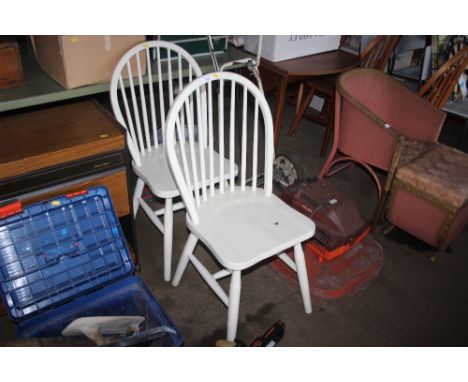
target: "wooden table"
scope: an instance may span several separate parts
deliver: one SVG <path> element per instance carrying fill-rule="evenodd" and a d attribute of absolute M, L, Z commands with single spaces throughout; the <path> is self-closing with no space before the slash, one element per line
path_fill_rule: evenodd
<path fill-rule="evenodd" d="M 261 59 L 260 64 L 260 71 L 265 91 L 275 88 L 277 89 L 275 108 L 273 113 L 273 117 L 275 141 L 275 147 L 278 143 L 279 135 L 286 96 L 287 86 L 291 83 L 306 80 L 311 77 L 339 74 L 355 67 L 359 64 L 359 56 L 342 50 L 336 50 L 319 54 L 278 62 L 273 62 L 265 59 Z"/>

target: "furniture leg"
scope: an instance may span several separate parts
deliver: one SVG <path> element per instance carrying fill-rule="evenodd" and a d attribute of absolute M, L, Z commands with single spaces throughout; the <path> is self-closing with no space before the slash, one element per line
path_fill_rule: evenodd
<path fill-rule="evenodd" d="M 297 115 L 300 109 L 300 107 L 302 103 L 302 99 L 304 91 L 304 82 L 301 82 L 299 86 L 297 98 L 296 103 L 296 115 Z"/>
<path fill-rule="evenodd" d="M 335 157 L 337 153 L 338 145 L 339 131 L 336 127 L 334 130 L 334 136 L 333 143 L 332 147 L 324 164 L 319 174 L 319 179 L 325 177 L 328 173 L 333 163 Z M 334 109 L 333 116 L 334 114 L 333 123 L 333 127 L 335 124 L 335 122 L 340 120 L 341 106 L 341 98 L 336 96 L 334 98 Z"/>
<path fill-rule="evenodd" d="M 332 101 L 332 103 L 330 107 L 331 110 L 329 114 L 328 121 L 323 139 L 322 144 L 320 155 L 322 157 L 324 157 L 326 153 L 328 147 L 332 129 L 333 129 L 334 123 L 334 101 Z"/>
<path fill-rule="evenodd" d="M 287 75 L 281 78 L 277 93 L 276 100 L 274 118 L 274 139 L 275 147 L 277 146 L 279 139 L 279 135 L 281 127 L 282 116 L 284 109 L 288 81 L 288 77 Z"/>
<path fill-rule="evenodd" d="M 236 336 L 238 321 L 240 299 L 241 285 L 241 281 L 240 279 L 241 275 L 241 271 L 233 271 L 231 277 L 229 293 L 228 317 L 227 324 L 227 341 L 234 341 Z"/>
<path fill-rule="evenodd" d="M 137 181 L 133 197 L 133 217 L 136 218 L 140 204 L 139 199 L 142 195 L 145 184 L 144 181 L 139 178 L 138 177 Z"/>
<path fill-rule="evenodd" d="M 175 287 L 179 285 L 182 276 L 188 264 L 189 260 L 189 255 L 193 253 L 196 245 L 198 241 L 198 239 L 194 234 L 190 233 L 185 245 L 182 253 L 175 273 L 171 284 Z"/>
<path fill-rule="evenodd" d="M 386 190 L 384 190 L 381 195 L 379 201 L 378 206 L 376 210 L 372 219 L 371 226 L 371 232 L 373 233 L 379 221 L 381 216 L 384 209 L 385 203 L 387 198 L 387 194 L 388 194 Z"/>
<path fill-rule="evenodd" d="M 312 307 L 308 279 L 307 271 L 305 263 L 304 255 L 301 244 L 294 245 L 294 256 L 296 264 L 298 280 L 303 301 L 304 305 L 304 309 L 307 314 L 312 313 Z"/>
<path fill-rule="evenodd" d="M 307 94 L 306 98 L 302 104 L 300 105 L 300 109 L 296 113 L 293 123 L 292 123 L 290 129 L 289 127 L 288 135 L 290 135 L 294 134 L 298 127 L 300 122 L 302 119 L 306 110 L 312 99 L 315 92 L 312 88 L 308 94 Z"/>
<path fill-rule="evenodd" d="M 164 223 L 164 281 L 170 281 L 171 277 L 171 265 L 173 234 L 173 207 L 172 198 L 168 198 L 165 200 Z"/>

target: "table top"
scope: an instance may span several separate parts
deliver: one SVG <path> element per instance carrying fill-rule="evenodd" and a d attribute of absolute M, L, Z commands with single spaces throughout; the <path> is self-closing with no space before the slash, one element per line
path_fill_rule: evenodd
<path fill-rule="evenodd" d="M 449 113 L 463 118 L 468 119 L 468 98 L 463 98 L 463 99 L 455 101 L 448 101 L 444 107 L 443 110 Z"/>
<path fill-rule="evenodd" d="M 261 59 L 260 66 L 265 66 L 292 77 L 296 76 L 301 77 L 320 76 L 337 74 L 346 71 L 355 67 L 359 64 L 360 59 L 359 56 L 342 50 L 336 50 L 327 52 L 278 62 L 273 62 L 265 59 Z"/>

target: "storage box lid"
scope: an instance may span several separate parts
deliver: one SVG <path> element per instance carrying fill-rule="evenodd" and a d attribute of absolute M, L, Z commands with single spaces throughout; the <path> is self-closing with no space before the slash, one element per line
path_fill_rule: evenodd
<path fill-rule="evenodd" d="M 134 269 L 127 246 L 107 189 L 103 186 L 90 189 L 34 204 L 21 211 L 19 204 L 0 208 L 0 289 L 7 309 L 12 319 L 22 320 L 41 312 L 62 304 L 132 273 Z"/>

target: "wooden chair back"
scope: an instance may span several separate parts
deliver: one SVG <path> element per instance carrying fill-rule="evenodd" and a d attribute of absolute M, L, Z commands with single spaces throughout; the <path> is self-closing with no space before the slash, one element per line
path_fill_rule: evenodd
<path fill-rule="evenodd" d="M 220 72 L 205 75 L 193 81 L 178 95 L 171 108 L 167 118 L 166 147 L 168 160 L 175 180 L 192 221 L 197 224 L 199 220 L 197 210 L 209 198 L 219 193 L 232 192 L 241 192 L 247 188 L 247 172 L 252 174 L 251 190 L 257 191 L 257 175 L 263 172 L 264 176 L 263 192 L 269 197 L 272 192 L 273 143 L 273 123 L 270 109 L 264 95 L 251 81 L 237 74 L 228 72 Z M 194 135 L 194 122 L 200 126 L 206 122 L 207 126 L 198 130 L 200 135 L 197 142 Z M 181 121 L 184 116 L 191 116 L 187 121 L 187 135 L 181 127 Z M 205 111 L 201 106 L 202 92 L 206 92 L 208 101 Z M 264 148 L 259 146 L 260 134 L 264 135 Z M 230 95 L 229 105 L 225 105 L 225 93 Z M 240 145 L 240 154 L 237 159 L 235 145 Z M 235 178 L 238 173 L 241 177 L 237 183 Z M 264 165 L 261 170 L 262 152 Z M 225 127 L 225 118 L 230 121 Z M 215 173 L 219 173 L 219 179 L 215 178 Z M 219 166 L 219 171 L 215 171 L 215 166 Z M 254 112 L 248 114 L 251 107 Z M 205 131 L 209 136 L 204 137 Z M 193 107 L 195 114 L 191 112 Z M 207 142 L 206 146 L 201 142 Z"/>
<path fill-rule="evenodd" d="M 376 37 L 371 41 L 360 55 L 361 61 L 360 67 L 365 68 L 371 68 L 376 69 L 382 71 L 384 70 L 399 40 L 399 36 L 387 35 L 381 35 Z"/>
<path fill-rule="evenodd" d="M 420 96 L 425 98 L 435 106 L 441 109 L 443 108 L 454 89 L 461 75 L 468 65 L 468 46 L 465 47 L 443 64 L 436 73 L 432 75 L 429 79 L 421 88 L 418 93 Z"/>
<path fill-rule="evenodd" d="M 130 152 L 137 166 L 141 165 L 141 157 L 158 145 L 165 143 L 165 126 L 167 113 L 174 100 L 176 93 L 181 92 L 185 85 L 203 74 L 192 56 L 182 48 L 172 43 L 164 41 L 148 41 L 137 45 L 127 52 L 118 63 L 113 73 L 110 88 L 111 105 L 115 116 L 118 121 L 127 131 L 127 141 Z M 163 81 L 167 81 L 167 86 L 164 85 Z"/>

